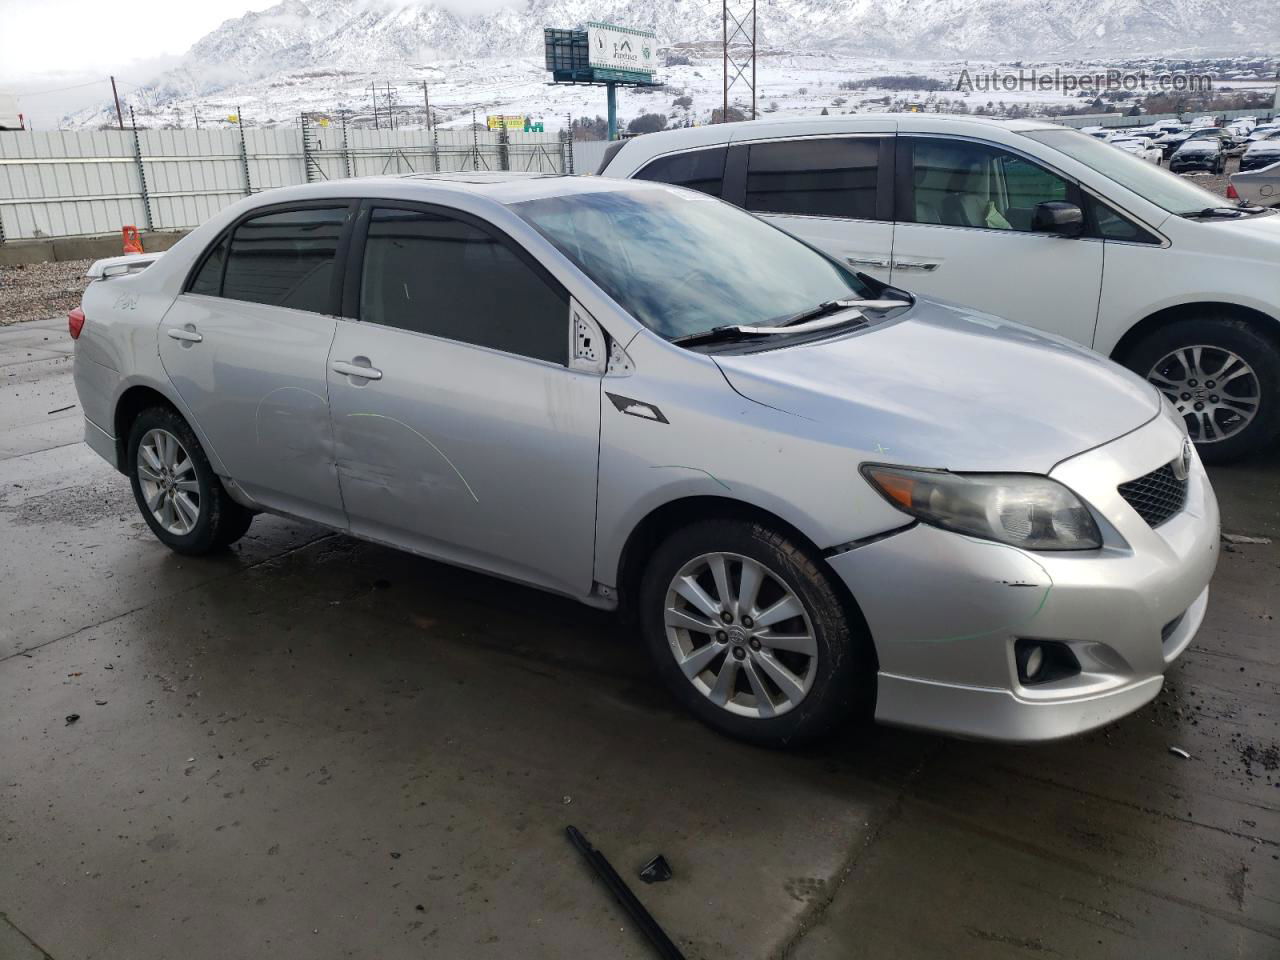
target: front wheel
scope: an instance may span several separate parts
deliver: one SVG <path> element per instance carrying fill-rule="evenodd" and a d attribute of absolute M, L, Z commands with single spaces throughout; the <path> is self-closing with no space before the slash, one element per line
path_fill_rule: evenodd
<path fill-rule="evenodd" d="M 1210 315 L 1176 321 L 1161 327 L 1138 343 L 1125 359 L 1126 366 L 1148 379 L 1172 404 L 1185 421 L 1189 436 L 1195 443 L 1203 461 L 1226 462 L 1267 447 L 1280 433 L 1280 346 L 1249 323 L 1235 318 Z"/>
<path fill-rule="evenodd" d="M 140 413 L 131 426 L 127 450 L 131 485 L 140 511 L 156 537 L 176 552 L 191 555 L 204 554 L 233 543 L 246 533 L 254 515 L 229 497 L 211 466 L 191 428 L 177 412 L 165 407 L 152 407 Z"/>
<path fill-rule="evenodd" d="M 874 707 L 876 667 L 872 643 L 859 618 L 849 611 L 820 558 L 788 538 L 759 524 L 733 520 L 706 520 L 675 533 L 656 550 L 643 577 L 640 597 L 642 629 L 659 674 L 676 698 L 698 718 L 724 734 L 774 747 L 823 736 L 849 716 L 871 717 Z"/>

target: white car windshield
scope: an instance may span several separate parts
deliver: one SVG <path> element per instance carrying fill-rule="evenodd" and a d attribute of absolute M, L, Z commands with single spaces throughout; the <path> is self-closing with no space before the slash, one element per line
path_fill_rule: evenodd
<path fill-rule="evenodd" d="M 1118 150 L 1071 129 L 1063 128 L 1059 130 L 1036 130 L 1023 132 L 1024 136 L 1061 152 L 1171 213 L 1184 216 L 1193 215 L 1207 209 L 1224 207 L 1226 203 L 1221 196 L 1204 189 L 1177 175 L 1122 150 Z"/>
<path fill-rule="evenodd" d="M 722 201 L 691 191 L 666 186 L 652 189 L 583 192 L 516 203 L 511 207 L 636 319 L 664 337 L 673 339 L 729 325 L 769 325 L 834 300 L 866 297 L 870 290 L 849 270 L 778 229 Z"/>

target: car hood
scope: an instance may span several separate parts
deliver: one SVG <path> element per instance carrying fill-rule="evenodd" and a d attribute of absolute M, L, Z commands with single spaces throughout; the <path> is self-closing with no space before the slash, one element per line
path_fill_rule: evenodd
<path fill-rule="evenodd" d="M 1108 360 L 1070 342 L 972 310 L 921 299 L 905 316 L 839 338 L 771 350 L 714 357 L 733 389 L 748 399 L 833 428 L 839 440 L 870 459 L 954 470 L 1047 473 L 1058 462 L 1136 429 L 1159 413 L 1161 399 L 1151 385 Z"/>

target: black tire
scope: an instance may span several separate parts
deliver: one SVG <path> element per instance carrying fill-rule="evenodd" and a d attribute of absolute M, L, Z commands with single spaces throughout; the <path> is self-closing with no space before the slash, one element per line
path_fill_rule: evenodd
<path fill-rule="evenodd" d="M 1280 436 L 1280 343 L 1249 322 L 1238 318 L 1207 313 L 1203 316 L 1185 318 L 1160 326 L 1130 349 L 1122 360 L 1125 365 L 1146 379 L 1157 363 L 1176 351 L 1199 345 L 1231 351 L 1251 367 L 1257 376 L 1258 395 L 1257 411 L 1252 421 L 1237 431 L 1214 441 L 1206 442 L 1199 434 L 1198 428 L 1191 431 L 1201 458 L 1208 463 L 1222 463 L 1232 461 L 1267 448 Z"/>
<path fill-rule="evenodd" d="M 127 446 L 127 469 L 135 499 L 142 515 L 157 538 L 175 552 L 186 555 L 203 555 L 226 547 L 241 538 L 249 529 L 254 513 L 232 500 L 213 470 L 197 438 L 185 420 L 171 408 L 158 406 L 143 410 L 131 424 Z M 199 514 L 189 533 L 180 535 L 163 527 L 146 503 L 138 466 L 138 450 L 145 436 L 155 428 L 166 431 L 178 440 L 190 458 L 199 494 Z"/>
<path fill-rule="evenodd" d="M 876 666 L 873 644 L 859 613 L 851 608 L 817 554 L 762 524 L 727 519 L 712 519 L 690 525 L 673 534 L 656 549 L 642 577 L 639 596 L 641 630 L 657 670 L 676 699 L 702 721 L 723 734 L 764 746 L 781 747 L 824 737 L 845 721 L 869 721 L 874 714 Z M 708 553 L 734 554 L 751 559 L 782 580 L 800 602 L 811 624 L 817 649 L 809 691 L 789 709 L 767 718 L 742 716 L 712 702 L 682 671 L 667 635 L 665 617 L 668 589 L 685 565 Z M 731 642 L 723 644 L 724 654 L 707 663 L 709 670 L 729 657 Z M 755 661 L 755 655 L 744 648 L 738 651 Z M 740 583 L 741 568 L 729 576 Z M 745 676 L 738 682 L 749 689 Z"/>

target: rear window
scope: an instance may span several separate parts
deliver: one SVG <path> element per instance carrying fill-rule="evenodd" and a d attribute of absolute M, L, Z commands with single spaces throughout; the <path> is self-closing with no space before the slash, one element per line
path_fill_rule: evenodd
<path fill-rule="evenodd" d="M 221 293 L 226 298 L 319 313 L 333 313 L 331 289 L 338 242 L 349 209 L 344 206 L 329 208 L 309 208 L 276 212 L 249 219 L 237 226 L 231 238 Z"/>
<path fill-rule="evenodd" d="M 656 181 L 689 188 L 717 197 L 721 196 L 727 152 L 727 146 L 707 149 L 697 150 L 659 158 L 651 162 L 635 175 L 635 179 Z"/>
<path fill-rule="evenodd" d="M 874 219 L 876 215 L 876 193 L 879 165 L 880 138 L 823 138 L 756 144 L 749 147 L 745 204 L 747 209 L 756 212 L 864 219 Z"/>

